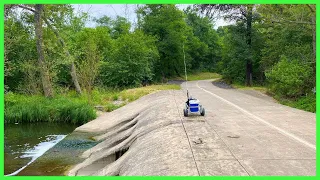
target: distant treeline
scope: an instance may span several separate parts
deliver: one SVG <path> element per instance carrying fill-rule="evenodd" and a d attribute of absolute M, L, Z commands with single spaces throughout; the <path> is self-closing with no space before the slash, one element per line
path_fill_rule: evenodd
<path fill-rule="evenodd" d="M 90 93 L 94 87 L 108 87 L 114 88 L 133 87 L 155 82 L 165 82 L 169 77 L 183 76 L 184 70 L 183 60 L 185 56 L 188 71 L 208 71 L 220 73 L 224 79 L 232 83 L 240 83 L 248 85 L 257 84 L 267 85 L 273 93 L 280 97 L 289 98 L 297 98 L 311 94 L 315 86 L 315 5 L 216 5 L 197 5 L 191 6 L 182 11 L 174 5 L 142 5 L 136 9 L 137 19 L 137 24 L 133 27 L 127 19 L 119 16 L 115 19 L 105 16 L 93 20 L 97 23 L 95 27 L 85 27 L 85 23 L 90 19 L 90 14 L 83 13 L 77 16 L 71 5 L 5 5 L 5 91 L 29 94 L 43 94 L 48 97 L 67 89 L 75 89 L 79 94 L 83 91 Z M 219 16 L 235 23 L 214 30 L 215 17 Z"/>

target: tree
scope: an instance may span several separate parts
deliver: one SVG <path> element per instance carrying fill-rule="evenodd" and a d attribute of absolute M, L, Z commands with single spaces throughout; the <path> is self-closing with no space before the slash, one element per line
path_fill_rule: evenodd
<path fill-rule="evenodd" d="M 189 6 L 185 11 L 187 24 L 192 28 L 192 36 L 190 42 L 191 49 L 188 53 L 193 54 L 198 54 L 197 56 L 193 56 L 192 67 L 194 69 L 209 70 L 213 71 L 215 68 L 217 60 L 218 61 L 221 59 L 220 54 L 221 49 L 218 43 L 218 36 L 217 32 L 213 29 L 213 22 L 207 17 L 201 17 L 198 13 L 196 9 L 193 9 Z"/>
<path fill-rule="evenodd" d="M 111 38 L 112 36 L 115 40 L 116 39 L 122 35 L 125 34 L 129 34 L 129 33 L 131 26 L 130 22 L 125 18 L 123 17 L 117 16 L 115 20 L 111 21 Z"/>
<path fill-rule="evenodd" d="M 34 13 L 35 18 L 36 20 L 36 15 L 40 17 L 38 17 L 38 22 L 41 23 L 41 28 L 42 26 L 42 21 L 44 21 L 48 27 L 52 30 L 59 40 L 59 42 L 66 53 L 69 59 L 72 59 L 63 39 L 62 38 L 59 34 L 59 32 L 53 26 L 49 21 L 48 18 L 52 22 L 59 24 L 56 22 L 60 22 L 60 26 L 65 18 L 58 15 L 64 15 L 65 13 L 61 11 L 69 11 L 70 13 L 70 5 L 45 5 L 51 10 L 47 12 L 52 16 L 48 17 L 47 17 L 44 5 L 41 5 L 41 13 L 37 13 L 37 9 L 32 9 L 37 7 L 36 6 L 30 5 L 10 5 L 12 6 L 8 6 L 7 11 L 11 10 L 14 8 L 18 7 L 29 11 L 33 13 Z M 81 95 L 81 90 L 80 86 L 78 82 L 75 66 L 73 61 L 71 61 L 70 68 L 70 73 L 72 77 L 73 82 L 77 92 Z M 45 83 L 44 89 L 51 89 L 50 91 L 52 92 L 52 87 L 51 83 Z M 47 79 L 46 81 L 50 80 L 49 74 L 48 73 L 44 73 L 46 78 L 41 78 L 43 79 Z M 49 90 L 44 90 L 44 91 L 49 97 L 48 92 Z M 42 67 L 40 69 L 46 68 L 47 67 Z"/>
<path fill-rule="evenodd" d="M 131 26 L 131 24 L 126 18 L 119 16 L 118 16 L 114 19 L 109 18 L 111 17 L 106 16 L 102 16 L 102 17 L 94 19 L 100 28 L 101 27 L 107 28 L 110 32 L 112 38 L 116 39 L 122 35 L 125 34 L 129 34 Z"/>
<path fill-rule="evenodd" d="M 271 69 L 266 73 L 267 78 L 270 83 L 270 88 L 272 92 L 281 97 L 295 98 L 306 95 L 310 90 L 308 84 L 310 77 L 312 73 L 312 68 L 306 64 L 302 64 L 297 60 L 289 60 L 285 57 L 281 57 L 281 60 Z"/>
<path fill-rule="evenodd" d="M 41 17 L 43 13 L 43 5 L 39 4 L 36 4 L 35 7 L 35 12 L 34 16 L 35 22 L 35 31 L 36 41 L 38 56 L 38 60 L 40 72 L 41 80 L 42 80 L 43 90 L 46 97 L 50 97 L 53 96 L 53 92 L 51 83 L 48 70 L 46 66 L 45 60 L 44 57 L 43 30 L 42 23 L 42 19 Z"/>
<path fill-rule="evenodd" d="M 254 5 L 244 5 L 222 4 L 212 4 L 208 5 L 206 4 L 204 5 L 196 5 L 200 10 L 203 13 L 211 17 L 216 14 L 220 17 L 222 16 L 226 19 L 233 21 L 241 21 L 245 22 L 246 26 L 246 42 L 248 46 L 248 54 L 246 57 L 246 85 L 251 87 L 252 83 L 252 75 L 253 71 L 252 58 L 252 51 L 251 53 L 252 45 L 252 24 L 255 18 L 254 7 Z"/>
<path fill-rule="evenodd" d="M 102 80 L 104 84 L 114 87 L 120 87 L 137 86 L 147 81 L 152 82 L 154 75 L 153 73 L 154 69 L 154 65 L 158 60 L 158 52 L 155 45 L 155 40 L 153 37 L 145 35 L 142 31 L 135 31 L 134 33 L 126 34 L 122 35 L 114 41 L 115 44 L 109 60 L 104 62 L 101 67 L 101 76 L 103 76 Z"/>
<path fill-rule="evenodd" d="M 157 78 L 164 80 L 169 77 L 178 75 L 179 77 L 182 73 L 184 68 L 183 57 L 183 53 L 182 49 L 185 42 L 186 44 L 187 34 L 191 32 L 191 29 L 189 28 L 184 20 L 184 13 L 177 8 L 173 5 L 146 5 L 137 9 L 138 19 L 138 29 L 141 29 L 145 34 L 156 36 L 158 40 L 156 43 L 159 53 L 160 57 L 160 61 L 156 65 L 155 73 Z"/>
<path fill-rule="evenodd" d="M 21 64 L 32 61 L 38 62 L 36 60 L 38 56 L 37 55 L 36 45 L 35 41 L 28 32 L 35 31 L 25 23 L 23 23 L 23 17 L 19 17 L 13 12 L 7 12 L 7 16 L 5 17 L 4 24 L 5 24 L 4 29 L 4 78 L 5 90 L 6 92 L 11 91 L 19 91 L 20 87 L 22 87 L 21 89 L 26 89 L 21 86 L 25 85 L 24 74 L 23 69 Z M 33 18 L 32 20 L 31 20 L 33 25 Z M 33 72 L 39 72 L 37 70 Z M 42 91 L 42 87 L 40 90 Z"/>
<path fill-rule="evenodd" d="M 94 28 L 85 28 L 78 32 L 74 38 L 74 42 L 72 42 L 73 47 L 74 51 L 72 51 L 73 55 L 77 59 L 76 63 L 79 74 L 80 83 L 86 90 L 90 94 L 93 87 L 96 81 L 97 77 L 100 73 L 100 66 L 104 61 L 108 61 L 110 58 L 111 48 L 112 48 L 111 44 L 111 40 L 108 29 L 104 27 L 98 27 Z"/>
<path fill-rule="evenodd" d="M 86 42 L 82 52 L 83 56 L 83 60 L 78 63 L 79 71 L 79 78 L 82 85 L 85 88 L 89 98 L 89 104 L 91 101 L 91 93 L 97 76 L 99 72 L 99 68 L 101 59 L 102 58 L 100 53 L 94 40 L 94 39 L 89 37 Z"/>
<path fill-rule="evenodd" d="M 46 24 L 54 33 L 58 40 L 58 42 L 62 47 L 63 53 L 64 51 L 67 57 L 70 61 L 70 74 L 72 78 L 72 81 L 76 90 L 78 94 L 81 94 L 81 88 L 79 84 L 75 65 L 73 57 L 71 56 L 67 46 L 64 40 L 60 34 L 58 30 L 58 28 L 59 28 L 63 29 L 64 27 L 63 21 L 68 19 L 66 19 L 69 14 L 70 18 L 77 19 L 73 15 L 72 9 L 71 9 L 70 5 L 57 5 L 55 6 L 47 6 L 52 9 L 46 14 L 49 14 L 51 18 L 50 19 L 45 15 L 42 17 Z M 77 24 L 72 24 L 73 20 L 69 20 L 71 21 L 71 25 L 75 25 Z M 53 23 L 51 24 L 48 19 Z"/>
<path fill-rule="evenodd" d="M 264 35 L 268 48 L 263 49 L 262 65 L 263 65 L 265 70 L 269 69 L 280 60 L 281 56 L 285 56 L 289 59 L 297 59 L 301 63 L 309 64 L 313 70 L 313 76 L 309 77 L 314 80 L 310 86 L 315 87 L 316 57 L 315 50 L 315 6 L 307 4 L 295 5 L 288 4 L 284 5 L 260 5 L 257 9 L 263 21 L 260 26 L 260 28 Z"/>
<path fill-rule="evenodd" d="M 111 26 L 111 21 L 112 21 L 110 17 L 106 16 L 103 16 L 99 18 L 94 18 L 94 21 L 99 25 L 97 26 L 104 27 L 110 28 L 112 25 Z"/>

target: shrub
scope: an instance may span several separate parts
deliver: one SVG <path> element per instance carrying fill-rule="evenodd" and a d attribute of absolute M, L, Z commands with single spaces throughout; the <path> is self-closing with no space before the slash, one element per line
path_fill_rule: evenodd
<path fill-rule="evenodd" d="M 312 73 L 312 69 L 308 65 L 300 63 L 298 60 L 293 60 L 291 61 L 282 56 L 282 59 L 276 64 L 273 67 L 269 72 L 266 72 L 266 77 L 269 83 L 271 92 L 272 92 L 281 97 L 293 98 L 298 97 L 304 95 L 311 90 L 310 83 L 308 83 L 311 78 Z"/>
<path fill-rule="evenodd" d="M 138 31 L 133 33 L 120 36 L 115 42 L 115 48 L 112 52 L 109 61 L 101 63 L 101 67 L 100 68 L 101 74 L 99 78 L 102 83 L 111 87 L 132 87 L 139 86 L 143 82 L 150 82 L 154 74 L 152 73 L 154 61 L 158 59 L 158 52 L 154 44 L 155 40 L 154 38 L 144 35 L 142 32 Z"/>
<path fill-rule="evenodd" d="M 316 112 L 316 96 L 313 94 L 309 94 L 311 95 L 304 96 L 300 98 L 296 101 L 295 106 L 296 108 L 311 112 Z"/>

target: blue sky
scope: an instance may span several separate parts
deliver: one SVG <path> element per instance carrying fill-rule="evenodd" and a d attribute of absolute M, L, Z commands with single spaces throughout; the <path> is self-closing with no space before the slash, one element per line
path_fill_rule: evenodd
<path fill-rule="evenodd" d="M 133 25 L 134 26 L 136 24 L 137 20 L 135 12 L 135 9 L 140 5 L 134 4 L 74 4 L 73 6 L 76 12 L 87 12 L 92 17 L 98 18 L 102 16 L 106 15 L 114 19 L 117 15 L 120 16 L 126 17 Z M 232 23 L 227 22 L 222 19 L 218 19 L 215 24 L 215 28 L 226 25 L 230 24 Z M 188 4 L 177 4 L 177 7 L 182 10 L 187 7 L 188 7 Z M 87 22 L 87 24 L 86 25 L 90 27 L 94 27 L 96 23 L 92 22 Z"/>

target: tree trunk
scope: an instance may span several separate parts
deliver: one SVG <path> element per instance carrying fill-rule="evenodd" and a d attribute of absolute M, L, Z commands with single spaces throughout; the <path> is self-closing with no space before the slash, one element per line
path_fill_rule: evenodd
<path fill-rule="evenodd" d="M 51 84 L 48 70 L 45 62 L 44 55 L 43 33 L 42 30 L 42 21 L 41 17 L 43 12 L 43 5 L 41 4 L 36 4 L 35 7 L 34 19 L 35 23 L 35 30 L 36 42 L 38 57 L 38 61 L 40 74 L 43 88 L 44 94 L 47 97 L 52 97 L 53 95 L 52 85 Z"/>
<path fill-rule="evenodd" d="M 247 10 L 246 25 L 247 25 L 246 34 L 247 43 L 249 50 L 248 58 L 246 62 L 246 86 L 251 86 L 252 84 L 252 74 L 253 70 L 252 63 L 252 46 L 251 42 L 252 38 L 252 6 L 250 5 L 247 6 Z"/>
<path fill-rule="evenodd" d="M 310 6 L 309 6 L 311 10 L 312 14 L 312 18 L 311 19 L 313 24 L 312 27 L 313 34 L 312 35 L 313 39 L 312 43 L 313 49 L 313 67 L 312 65 L 314 74 L 313 83 L 315 88 L 316 84 L 316 22 L 315 15 L 316 17 L 315 9 L 314 9 Z"/>
<path fill-rule="evenodd" d="M 314 88 L 316 85 L 316 25 L 313 25 L 313 30 L 312 28 L 313 32 L 313 67 L 312 65 L 314 73 L 313 80 Z M 315 16 L 312 17 L 312 22 L 315 23 Z"/>
<path fill-rule="evenodd" d="M 77 93 L 80 94 L 82 93 L 81 88 L 78 81 L 76 70 L 73 60 L 71 63 L 71 71 L 70 71 L 73 83 L 75 87 Z"/>
<path fill-rule="evenodd" d="M 74 64 L 74 63 L 73 59 L 70 66 L 70 72 L 72 79 L 74 85 L 77 93 L 80 94 L 82 93 L 81 88 L 79 84 L 77 75 L 76 71 L 76 68 Z M 50 24 L 45 16 L 43 16 L 43 19 L 49 28 L 54 32 L 60 43 L 62 47 L 66 52 L 67 57 L 70 58 L 71 58 L 71 56 L 69 52 L 66 48 L 65 44 L 63 40 L 60 36 L 57 30 L 50 25 L 52 24 Z"/>

